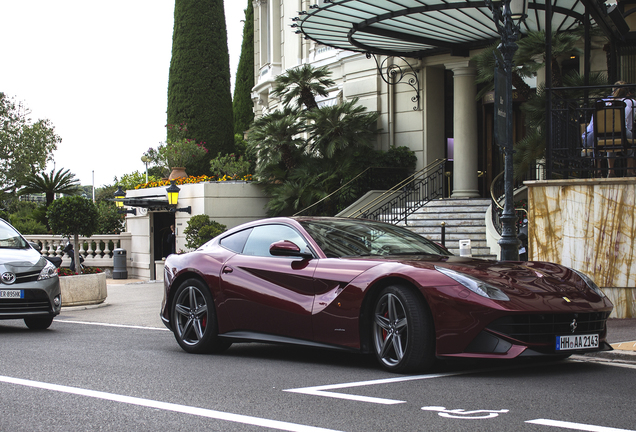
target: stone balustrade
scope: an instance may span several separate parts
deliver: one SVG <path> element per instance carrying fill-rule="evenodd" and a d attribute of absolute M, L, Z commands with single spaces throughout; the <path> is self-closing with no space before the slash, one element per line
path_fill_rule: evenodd
<path fill-rule="evenodd" d="M 131 233 L 124 233 L 120 234 L 108 234 L 94 235 L 90 237 L 79 236 L 79 253 L 84 259 L 84 266 L 97 267 L 107 269 L 112 269 L 113 265 L 113 251 L 118 248 L 124 249 L 130 252 L 131 246 Z M 71 239 L 56 235 L 25 235 L 24 237 L 29 241 L 40 245 L 42 255 L 52 257 L 56 256 L 62 258 L 62 267 L 68 267 L 70 264 L 70 257 L 63 252 L 64 248 Z"/>

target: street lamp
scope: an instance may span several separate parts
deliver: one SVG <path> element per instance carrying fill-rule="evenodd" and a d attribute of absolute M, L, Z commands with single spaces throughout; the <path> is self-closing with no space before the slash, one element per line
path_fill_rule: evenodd
<path fill-rule="evenodd" d="M 176 212 L 186 212 L 191 215 L 191 205 L 183 208 L 177 208 L 178 199 L 180 188 L 177 187 L 174 180 L 171 180 L 170 185 L 166 190 L 168 197 L 168 204 L 171 206 L 175 206 L 169 211 Z"/>
<path fill-rule="evenodd" d="M 128 210 L 124 209 L 124 203 L 123 201 L 126 195 L 121 186 L 119 184 L 117 190 L 114 194 L 115 199 L 114 200 L 119 214 L 129 214 L 136 215 L 136 209 L 132 209 Z"/>
<path fill-rule="evenodd" d="M 520 25 L 527 16 L 527 0 L 505 0 L 495 3 L 490 0 L 485 0 L 492 13 L 494 22 L 501 39 L 498 49 L 503 59 L 502 66 L 497 58 L 495 78 L 495 124 L 495 135 L 497 143 L 504 152 L 504 192 L 505 196 L 504 209 L 501 217 L 502 235 L 498 243 L 501 249 L 501 260 L 518 261 L 519 257 L 519 242 L 516 231 L 516 216 L 514 208 L 513 125 L 512 82 L 513 57 L 518 47 L 516 43 L 520 32 Z M 503 73 L 500 69 L 503 65 Z"/>
<path fill-rule="evenodd" d="M 144 162 L 145 166 L 145 171 L 146 183 L 148 183 L 148 164 L 151 160 L 152 159 L 148 156 L 144 154 L 141 158 L 141 161 Z"/>

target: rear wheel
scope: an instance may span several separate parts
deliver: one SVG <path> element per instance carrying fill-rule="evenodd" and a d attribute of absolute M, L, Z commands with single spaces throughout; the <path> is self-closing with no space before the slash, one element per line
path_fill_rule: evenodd
<path fill-rule="evenodd" d="M 53 317 L 30 317 L 28 318 L 24 318 L 24 322 L 29 329 L 36 330 L 43 330 L 49 328 L 53 321 Z"/>
<path fill-rule="evenodd" d="M 213 298 L 208 288 L 200 281 L 196 279 L 188 279 L 179 286 L 175 295 L 172 314 L 173 330 L 176 340 L 185 351 L 191 353 L 198 353 L 221 352 L 230 347 L 231 343 L 220 339 L 218 335 L 218 327 Z"/>
<path fill-rule="evenodd" d="M 374 352 L 380 364 L 387 370 L 398 373 L 406 373 L 425 370 L 431 366 L 435 360 L 434 328 L 430 312 L 424 301 L 409 288 L 402 286 L 389 286 L 382 290 L 375 304 L 373 318 L 372 333 Z"/>

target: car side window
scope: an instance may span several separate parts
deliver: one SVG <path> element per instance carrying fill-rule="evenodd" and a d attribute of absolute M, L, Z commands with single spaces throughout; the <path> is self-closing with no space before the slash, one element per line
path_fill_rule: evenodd
<path fill-rule="evenodd" d="M 244 247 L 247 239 L 251 233 L 252 229 L 246 229 L 233 234 L 221 239 L 219 243 L 224 247 L 234 252 L 242 253 Z"/>
<path fill-rule="evenodd" d="M 294 243 L 303 251 L 310 252 L 310 249 L 302 236 L 296 231 L 290 227 L 283 225 L 266 225 L 253 228 L 243 250 L 243 254 L 250 255 L 268 257 L 274 256 L 269 253 L 270 244 L 283 240 L 288 240 Z"/>

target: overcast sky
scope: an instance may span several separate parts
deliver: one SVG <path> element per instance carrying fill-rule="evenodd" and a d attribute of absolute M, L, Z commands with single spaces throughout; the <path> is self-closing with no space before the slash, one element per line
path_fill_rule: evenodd
<path fill-rule="evenodd" d="M 0 91 L 21 101 L 32 111 L 32 119 L 48 118 L 63 141 L 54 155 L 56 169 L 68 167 L 85 186 L 94 183 L 96 187 L 113 183 L 113 178 L 137 170 L 144 173 L 145 167 L 140 158 L 149 147 L 155 147 L 165 140 L 167 89 L 173 26 L 174 0 L 113 0 L 106 2 L 79 0 L 5 0 L 0 3 L 0 39 L 2 43 L 0 74 Z M 233 82 L 240 54 L 244 14 L 248 0 L 224 0 L 225 5 L 231 73 Z"/>

